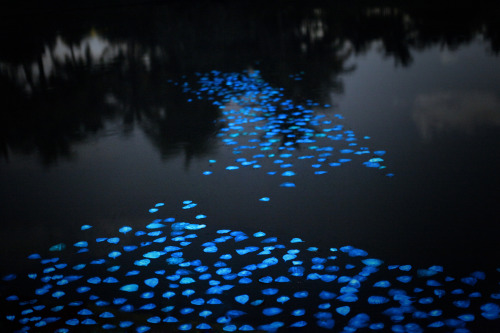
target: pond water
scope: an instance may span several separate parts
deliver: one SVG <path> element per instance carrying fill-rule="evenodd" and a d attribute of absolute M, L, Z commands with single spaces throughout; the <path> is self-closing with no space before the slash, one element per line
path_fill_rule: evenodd
<path fill-rule="evenodd" d="M 7 331 L 178 331 L 298 331 L 491 332 L 499 329 L 500 299 L 499 191 L 500 183 L 500 76 L 498 6 L 450 9 L 443 5 L 346 4 L 333 3 L 314 6 L 298 3 L 267 5 L 202 1 L 186 4 L 81 5 L 74 7 L 15 8 L 3 14 L 2 27 L 13 33 L 0 35 L 1 134 L 0 189 L 1 327 Z"/>

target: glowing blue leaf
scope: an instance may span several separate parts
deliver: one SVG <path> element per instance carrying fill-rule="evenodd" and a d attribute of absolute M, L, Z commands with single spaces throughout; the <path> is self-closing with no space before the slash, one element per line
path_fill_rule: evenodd
<path fill-rule="evenodd" d="M 153 288 L 159 283 L 159 282 L 158 278 L 149 278 L 151 279 L 147 279 L 143 282 L 147 285 Z"/>
<path fill-rule="evenodd" d="M 284 283 L 286 282 L 290 282 L 290 279 L 284 276 L 280 276 L 276 278 L 275 281 L 276 282 Z"/>
<path fill-rule="evenodd" d="M 208 310 L 204 310 L 205 311 L 201 311 L 199 314 L 199 316 L 200 316 L 204 318 L 205 318 L 209 316 L 213 313 L 212 312 Z"/>
<path fill-rule="evenodd" d="M 221 275 L 225 275 L 231 273 L 231 268 L 221 268 L 216 271 L 216 274 Z"/>
<path fill-rule="evenodd" d="M 204 252 L 209 253 L 213 253 L 217 252 L 218 248 L 215 246 L 209 246 L 210 247 L 206 247 L 204 250 Z"/>
<path fill-rule="evenodd" d="M 243 325 L 238 329 L 241 331 L 253 331 L 254 329 L 253 327 L 247 324 Z"/>
<path fill-rule="evenodd" d="M 328 312 L 316 312 L 314 316 L 318 319 L 322 320 L 329 319 L 332 317 L 332 313 Z"/>
<path fill-rule="evenodd" d="M 209 324 L 205 323 L 201 323 L 195 327 L 200 330 L 206 330 L 211 329 L 211 326 Z M 211 311 L 206 311 L 209 312 Z"/>
<path fill-rule="evenodd" d="M 162 296 L 164 298 L 170 299 L 171 297 L 175 296 L 175 292 L 171 291 L 169 291 L 165 292 Z"/>
<path fill-rule="evenodd" d="M 107 255 L 109 256 L 109 257 L 114 259 L 120 256 L 121 254 L 121 252 L 117 251 L 113 251 Z"/>
<path fill-rule="evenodd" d="M 168 246 L 166 247 L 165 247 L 163 251 L 166 252 L 171 252 L 176 251 L 181 249 L 180 247 L 174 246 Z"/>
<path fill-rule="evenodd" d="M 186 230 L 198 230 L 206 227 L 206 225 L 204 224 L 190 224 L 185 227 Z"/>
<path fill-rule="evenodd" d="M 139 287 L 138 286 L 137 284 L 128 284 L 130 285 L 126 285 L 120 288 L 120 290 L 129 292 L 133 292 L 137 291 Z"/>
<path fill-rule="evenodd" d="M 267 316 L 273 316 L 278 314 L 282 312 L 283 310 L 279 308 L 273 307 L 269 308 L 267 308 L 263 309 L 262 313 Z"/>
<path fill-rule="evenodd" d="M 359 313 L 361 314 L 358 314 L 349 320 L 349 326 L 351 326 L 355 328 L 363 328 L 368 326 L 369 325 L 369 321 L 370 319 L 368 315 L 364 313 Z"/>
<path fill-rule="evenodd" d="M 350 307 L 348 306 L 343 306 L 336 308 L 336 312 L 344 316 L 348 314 L 350 311 Z"/>
<path fill-rule="evenodd" d="M 308 297 L 309 293 L 306 291 L 298 291 L 300 292 L 295 292 L 294 295 L 295 298 L 304 298 Z"/>
<path fill-rule="evenodd" d="M 369 328 L 372 330 L 382 330 L 384 328 L 384 324 L 382 323 L 372 323 L 374 324 L 370 324 Z"/>
<path fill-rule="evenodd" d="M 129 252 L 130 252 L 138 248 L 137 246 L 133 245 L 128 245 L 130 246 L 125 246 L 123 247 L 124 251 Z"/>
<path fill-rule="evenodd" d="M 212 298 L 205 303 L 213 305 L 216 304 L 222 304 L 222 303 L 219 299 L 215 298 Z"/>
<path fill-rule="evenodd" d="M 121 240 L 117 237 L 113 237 L 108 239 L 107 238 L 107 242 L 112 244 L 116 244 Z"/>
<path fill-rule="evenodd" d="M 132 228 L 128 226 L 124 226 L 120 228 L 119 231 L 120 232 L 125 234 L 130 231 L 132 230 Z"/>
<path fill-rule="evenodd" d="M 149 259 L 142 259 L 140 260 L 136 260 L 134 263 L 134 265 L 141 266 L 145 266 L 149 265 L 150 261 Z"/>
<path fill-rule="evenodd" d="M 411 281 L 412 279 L 412 277 L 410 276 L 400 276 L 395 278 L 397 279 L 397 280 L 403 283 L 407 283 Z"/>
<path fill-rule="evenodd" d="M 270 243 L 277 242 L 277 238 L 275 237 L 271 237 L 267 238 L 261 241 L 261 243 Z"/>
<path fill-rule="evenodd" d="M 494 303 L 488 303 L 481 305 L 480 309 L 485 313 L 490 314 L 497 314 L 497 316 L 500 312 L 500 306 Z"/>
<path fill-rule="evenodd" d="M 106 311 L 106 312 L 101 313 L 99 316 L 99 317 L 104 318 L 114 318 L 115 316 L 111 313 Z"/>
<path fill-rule="evenodd" d="M 278 291 L 278 289 L 276 288 L 266 288 L 268 289 L 264 289 L 260 292 L 262 292 L 262 294 L 267 295 L 273 295 L 277 293 Z"/>
<path fill-rule="evenodd" d="M 188 324 L 182 324 L 178 326 L 178 330 L 182 331 L 186 331 L 191 330 L 192 326 L 190 323 L 186 323 Z"/>
<path fill-rule="evenodd" d="M 318 320 L 317 325 L 320 327 L 330 330 L 334 327 L 334 320 L 332 319 L 326 319 L 322 320 Z"/>
<path fill-rule="evenodd" d="M 86 281 L 89 283 L 93 284 L 97 284 L 101 283 L 101 279 L 98 277 L 93 277 L 91 278 L 90 278 Z"/>
<path fill-rule="evenodd" d="M 86 319 L 81 322 L 81 324 L 86 325 L 94 325 L 98 323 L 94 320 L 89 318 Z"/>
<path fill-rule="evenodd" d="M 471 322 L 475 320 L 475 316 L 472 314 L 465 314 L 458 316 L 458 318 L 466 322 Z"/>
<path fill-rule="evenodd" d="M 368 303 L 371 304 L 383 304 L 388 302 L 389 300 L 388 298 L 381 296 L 370 296 L 368 299 Z"/>
<path fill-rule="evenodd" d="M 126 273 L 126 276 L 131 276 L 138 275 L 140 272 L 136 270 L 132 270 L 134 271 L 130 271 Z"/>
<path fill-rule="evenodd" d="M 356 295 L 354 294 L 344 294 L 336 298 L 339 300 L 345 302 L 356 302 L 358 299 Z"/>
<path fill-rule="evenodd" d="M 144 299 L 146 299 L 153 298 L 154 296 L 154 292 L 145 292 L 141 294 L 140 297 Z"/>
<path fill-rule="evenodd" d="M 70 319 L 66 321 L 66 324 L 72 326 L 78 325 L 79 324 L 79 320 L 77 319 Z"/>
<path fill-rule="evenodd" d="M 384 281 L 379 281 L 374 284 L 374 287 L 387 288 L 391 286 L 391 283 L 389 281 L 383 280 Z"/>
<path fill-rule="evenodd" d="M 149 224 L 146 227 L 146 228 L 151 229 L 156 229 L 165 227 L 166 226 L 162 224 L 157 222 L 153 222 Z"/>
<path fill-rule="evenodd" d="M 195 311 L 194 310 L 193 308 L 184 308 L 179 311 L 179 312 L 184 315 L 189 314 Z"/>
<path fill-rule="evenodd" d="M 153 251 L 149 252 L 143 255 L 143 257 L 151 259 L 155 259 L 161 257 L 159 256 L 163 255 L 163 253 L 159 251 Z"/>
<path fill-rule="evenodd" d="M 246 295 L 240 295 L 235 297 L 235 299 L 238 303 L 242 304 L 246 304 L 248 302 L 249 298 L 249 296 L 245 294 Z"/>
<path fill-rule="evenodd" d="M 224 331 L 233 332 L 237 330 L 237 326 L 230 324 L 232 325 L 227 325 L 223 327 L 223 329 Z"/>
<path fill-rule="evenodd" d="M 271 257 L 266 259 L 262 262 L 265 264 L 269 266 L 274 265 L 278 263 L 278 259 L 274 257 Z"/>
<path fill-rule="evenodd" d="M 221 286 L 217 285 L 212 287 L 211 286 L 208 290 L 207 288 L 206 294 L 222 294 L 224 290 Z"/>
<path fill-rule="evenodd" d="M 245 278 L 241 278 L 238 282 L 241 284 L 249 284 L 253 282 L 253 280 L 249 278 L 243 277 Z"/>
<path fill-rule="evenodd" d="M 231 318 L 236 318 L 246 314 L 246 312 L 238 310 L 230 310 L 226 312 L 226 316 L 227 316 Z"/>
<path fill-rule="evenodd" d="M 366 256 L 369 254 L 365 251 L 360 249 L 353 249 L 348 252 L 349 256 L 353 257 L 362 256 Z"/>
<path fill-rule="evenodd" d="M 304 327 L 308 324 L 307 323 L 306 321 L 300 321 L 296 322 L 290 325 L 289 327 L 295 327 L 297 328 Z"/>
<path fill-rule="evenodd" d="M 161 237 L 156 239 L 152 242 L 158 243 L 162 243 L 166 241 L 167 237 Z"/>
<path fill-rule="evenodd" d="M 436 310 L 431 310 L 429 313 L 430 317 L 431 316 L 437 317 L 442 315 L 442 310 L 438 309 L 434 309 Z"/>
<path fill-rule="evenodd" d="M 363 259 L 362 262 L 363 263 L 368 266 L 378 266 L 382 264 L 384 262 L 378 259 L 375 259 L 371 258 L 373 259 Z"/>
<path fill-rule="evenodd" d="M 337 276 L 335 275 L 325 274 L 321 276 L 320 279 L 325 282 L 331 282 L 335 280 Z"/>
<path fill-rule="evenodd" d="M 105 283 L 117 283 L 119 282 L 116 278 L 112 277 L 108 277 L 102 281 Z"/>
<path fill-rule="evenodd" d="M 83 287 L 79 287 L 75 290 L 79 293 L 84 293 L 90 290 L 91 289 L 90 287 L 82 286 Z"/>
<path fill-rule="evenodd" d="M 296 258 L 296 255 L 292 254 L 285 254 L 283 257 L 283 258 L 285 261 L 292 260 Z"/>
<path fill-rule="evenodd" d="M 308 280 L 317 280 L 321 278 L 321 277 L 322 276 L 317 273 L 310 273 L 312 274 L 308 274 L 307 279 Z"/>
<path fill-rule="evenodd" d="M 435 321 L 437 322 L 434 322 L 428 325 L 428 327 L 438 328 L 439 327 L 443 327 L 445 325 L 444 322 L 440 321 Z"/>
<path fill-rule="evenodd" d="M 332 292 L 326 291 L 324 291 L 324 290 L 320 292 L 319 297 L 324 300 L 328 300 L 332 299 L 336 297 L 336 294 Z"/>
<path fill-rule="evenodd" d="M 203 305 L 205 303 L 204 299 L 200 298 L 198 298 L 193 300 L 192 299 L 191 304 L 196 305 Z"/>
<path fill-rule="evenodd" d="M 59 244 L 54 245 L 49 248 L 49 251 L 61 251 L 65 249 L 66 247 L 67 246 L 63 243 L 59 243 Z"/>
<path fill-rule="evenodd" d="M 183 291 L 182 294 L 183 295 L 187 297 L 188 297 L 194 294 L 195 292 L 195 291 L 191 289 L 187 289 Z"/>
<path fill-rule="evenodd" d="M 290 300 L 290 297 L 286 296 L 282 296 L 278 298 L 277 301 L 279 303 L 283 304 L 289 300 Z"/>
<path fill-rule="evenodd" d="M 189 277 L 183 277 L 180 281 L 179 283 L 182 284 L 190 284 L 195 282 L 195 280 Z"/>

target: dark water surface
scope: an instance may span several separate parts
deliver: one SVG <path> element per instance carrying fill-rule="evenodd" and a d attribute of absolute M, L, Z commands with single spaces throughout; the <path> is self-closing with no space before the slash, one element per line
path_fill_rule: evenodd
<path fill-rule="evenodd" d="M 351 245 L 390 265 L 408 264 L 418 269 L 440 264 L 452 276 L 466 276 L 476 270 L 493 274 L 484 288 L 498 294 L 500 189 L 500 44 L 499 7 L 449 8 L 445 6 L 366 5 L 361 2 L 347 6 L 336 3 L 311 5 L 285 3 L 265 6 L 224 2 L 171 3 L 167 5 L 95 6 L 73 8 L 43 7 L 43 16 L 17 9 L 4 13 L 0 41 L 0 244 L 1 274 L 25 274 L 32 268 L 25 258 L 32 253 L 46 253 L 53 244 L 64 243 L 68 246 L 82 239 L 81 225 L 93 225 L 91 237 L 113 237 L 124 224 L 141 231 L 153 219 L 148 210 L 158 202 L 165 203 L 158 217 L 194 218 L 181 209 L 184 200 L 197 202 L 196 214 L 206 214 L 208 228 L 238 230 L 251 234 L 260 231 L 284 241 L 297 237 L 321 249 Z M 277 108 L 286 99 L 354 132 L 359 146 L 370 150 L 369 156 L 339 153 L 341 149 L 352 148 L 346 140 L 328 143 L 334 148 L 331 159 L 352 158 L 351 162 L 325 169 L 328 173 L 316 176 L 310 162 L 299 162 L 296 157 L 308 155 L 310 144 L 294 144 L 294 177 L 285 177 L 269 155 L 287 153 L 286 138 L 266 152 L 259 146 L 238 156 L 233 145 L 224 144 L 223 136 L 231 119 L 223 112 L 240 107 L 218 97 L 197 99 L 198 75 L 216 70 L 218 77 L 237 72 L 243 78 L 258 72 L 259 81 L 281 92 L 282 100 L 268 104 Z M 244 167 L 231 171 L 224 169 L 240 157 L 250 158 L 265 153 L 261 168 Z M 383 169 L 363 166 L 376 150 L 385 150 Z M 488 321 L 472 330 L 480 332 L 497 321 Z M 296 183 L 294 188 L 279 187 L 285 180 Z M 13 292 L 2 287 L 2 298 Z"/>

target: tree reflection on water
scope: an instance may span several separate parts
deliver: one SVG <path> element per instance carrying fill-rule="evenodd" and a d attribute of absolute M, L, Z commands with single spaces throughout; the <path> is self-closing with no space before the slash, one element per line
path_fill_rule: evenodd
<path fill-rule="evenodd" d="M 254 2 L 198 2 L 193 3 L 171 2 L 165 5 L 151 4 L 140 6 L 81 4 L 63 9 L 46 5 L 45 15 L 36 15 L 19 7 L 6 12 L 2 28 L 13 32 L 1 35 L 0 68 L 0 88 L 3 93 L 0 131 L 1 153 L 7 161 L 10 153 L 36 155 L 45 166 L 72 157 L 74 145 L 107 133 L 111 122 L 119 124 L 118 131 L 126 136 L 136 127 L 141 128 L 164 158 L 182 149 L 188 157 L 203 154 L 211 149 L 211 137 L 218 131 L 213 122 L 220 114 L 213 105 L 199 102 L 187 103 L 179 88 L 167 81 L 181 79 L 182 75 L 213 70 L 240 71 L 250 66 L 259 67 L 266 81 L 285 90 L 297 103 L 308 98 L 323 103 L 333 103 L 330 92 L 343 94 L 342 78 L 356 69 L 347 62 L 351 55 L 365 53 L 375 41 L 380 41 L 382 54 L 394 59 L 396 65 L 411 66 L 413 52 L 439 45 L 452 49 L 468 43 L 480 35 L 489 42 L 491 52 L 498 53 L 500 49 L 497 15 L 498 7 L 450 8 L 446 6 L 397 4 L 387 1 L 374 4 L 362 1 L 355 4 L 325 3 L 318 5 L 284 2 L 258 5 Z M 289 76 L 303 71 L 307 73 L 299 86 Z"/>

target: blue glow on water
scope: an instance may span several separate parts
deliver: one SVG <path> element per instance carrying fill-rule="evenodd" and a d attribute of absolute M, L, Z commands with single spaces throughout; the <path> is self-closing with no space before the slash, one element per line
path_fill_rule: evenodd
<path fill-rule="evenodd" d="M 17 294 L 6 295 L 5 301 L 13 304 L 11 313 L 5 314 L 7 320 L 18 323 L 27 331 L 46 326 L 58 333 L 71 330 L 62 326 L 96 325 L 99 329 L 131 328 L 138 332 L 160 329 L 161 325 L 169 325 L 170 330 L 208 330 L 216 327 L 225 331 L 252 331 L 257 329 L 272 332 L 283 328 L 338 329 L 349 333 L 361 328 L 399 332 L 423 332 L 422 327 L 443 327 L 461 329 L 478 320 L 498 320 L 500 315 L 499 290 L 487 291 L 492 279 L 498 284 L 498 277 L 492 278 L 480 270 L 463 277 L 449 277 L 441 266 L 432 266 L 426 269 L 415 269 L 410 265 L 386 265 L 383 260 L 368 257 L 367 251 L 348 245 L 321 249 L 298 237 L 283 240 L 268 234 L 263 225 L 255 229 L 242 231 L 223 229 L 215 230 L 209 216 L 200 213 L 198 203 L 185 199 L 180 206 L 158 203 L 148 211 L 160 217 L 164 209 L 185 214 L 178 218 L 155 219 L 143 225 L 123 226 L 115 232 L 124 238 L 110 236 L 91 239 L 88 228 L 97 234 L 104 231 L 89 225 L 81 226 L 83 239 L 68 247 L 63 243 L 54 244 L 42 254 L 35 253 L 28 256 L 29 260 L 41 262 L 40 270 L 22 276 L 14 273 L 3 276 L 1 281 L 7 286 L 19 282 L 30 287 L 15 290 Z M 370 168 L 385 169 L 385 151 L 358 146 L 356 134 L 336 122 L 344 118 L 338 114 L 327 119 L 313 111 L 313 102 L 300 105 L 285 99 L 281 89 L 271 87 L 257 73 L 213 73 L 199 75 L 199 88 L 186 87 L 185 92 L 218 103 L 227 125 L 217 136 L 224 147 L 230 147 L 237 158 L 228 165 L 217 165 L 215 160 L 207 160 L 213 171 L 205 171 L 204 175 L 225 172 L 236 174 L 248 170 L 259 172 L 261 160 L 269 160 L 262 176 L 289 177 L 297 182 L 282 182 L 283 191 L 302 186 L 300 177 L 307 169 L 314 177 L 356 161 Z M 124 313 L 144 314 L 148 316 L 131 316 L 124 321 Z M 230 101 L 238 107 L 230 111 L 224 104 Z M 68 259 L 81 261 L 73 266 L 64 263 Z M 373 322 L 366 308 L 378 314 Z M 270 202 L 270 197 L 260 197 L 261 202 Z M 203 218 L 208 224 L 193 223 Z M 278 112 L 274 106 L 278 103 L 283 108 Z"/>

